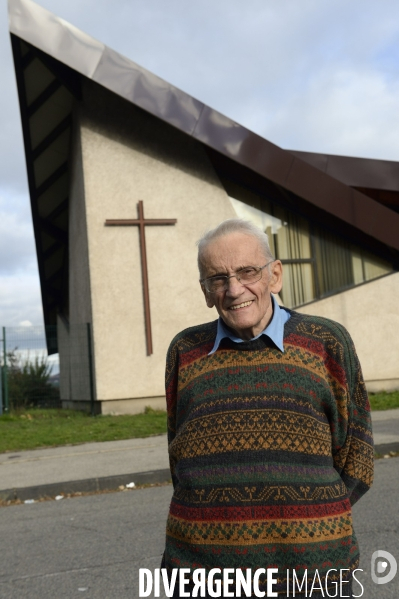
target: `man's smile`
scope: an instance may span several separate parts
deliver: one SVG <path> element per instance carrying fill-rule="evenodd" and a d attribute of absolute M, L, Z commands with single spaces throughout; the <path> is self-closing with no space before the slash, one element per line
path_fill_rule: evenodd
<path fill-rule="evenodd" d="M 235 310 L 248 306 L 252 304 L 254 300 L 250 300 L 243 302 L 239 304 L 231 306 L 227 309 L 231 310 Z"/>

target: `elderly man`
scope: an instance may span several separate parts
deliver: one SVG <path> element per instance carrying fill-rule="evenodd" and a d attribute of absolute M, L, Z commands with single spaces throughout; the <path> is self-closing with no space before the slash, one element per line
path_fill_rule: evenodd
<path fill-rule="evenodd" d="M 166 383 L 169 451 L 174 490 L 167 525 L 164 565 L 171 575 L 175 569 L 190 569 L 191 583 L 175 592 L 175 597 L 188 596 L 184 591 L 201 589 L 199 572 L 203 571 L 208 580 L 213 569 L 220 568 L 221 587 L 206 587 L 207 596 L 236 596 L 237 570 L 250 574 L 255 597 L 277 591 L 280 597 L 303 596 L 351 597 L 352 573 L 359 565 L 359 550 L 352 526 L 351 507 L 368 489 L 372 483 L 373 455 L 369 405 L 360 367 L 350 336 L 340 324 L 323 318 L 308 316 L 280 307 L 272 295 L 280 292 L 282 285 L 282 264 L 271 255 L 266 235 L 250 223 L 232 218 L 206 234 L 199 242 L 198 261 L 201 287 L 208 307 L 216 306 L 219 320 L 184 330 L 172 342 L 167 356 Z"/>

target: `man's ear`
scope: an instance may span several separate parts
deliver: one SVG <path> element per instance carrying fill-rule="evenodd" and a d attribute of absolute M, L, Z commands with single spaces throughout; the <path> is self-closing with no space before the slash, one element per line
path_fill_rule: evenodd
<path fill-rule="evenodd" d="M 269 289 L 272 293 L 277 294 L 281 291 L 282 287 L 283 278 L 282 277 L 282 264 L 280 260 L 275 260 L 270 266 L 270 276 Z"/>
<path fill-rule="evenodd" d="M 206 290 L 203 284 L 201 283 L 200 283 L 203 294 L 204 293 L 206 304 L 209 308 L 213 308 L 214 306 L 215 305 L 211 295 Z"/>

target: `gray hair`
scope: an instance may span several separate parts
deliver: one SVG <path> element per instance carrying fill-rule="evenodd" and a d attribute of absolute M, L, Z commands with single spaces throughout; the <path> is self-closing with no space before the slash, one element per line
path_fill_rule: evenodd
<path fill-rule="evenodd" d="M 237 232 L 256 238 L 264 254 L 266 259 L 274 260 L 274 258 L 271 252 L 268 239 L 268 235 L 251 222 L 240 218 L 233 218 L 224 221 L 215 228 L 207 232 L 197 241 L 198 251 L 198 265 L 200 276 L 202 278 L 202 270 L 203 266 L 202 261 L 202 256 L 205 249 L 210 242 L 216 239 L 229 234 Z"/>

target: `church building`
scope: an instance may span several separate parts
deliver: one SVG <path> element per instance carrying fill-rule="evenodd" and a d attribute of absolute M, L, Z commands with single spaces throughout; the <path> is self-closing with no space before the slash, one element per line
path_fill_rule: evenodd
<path fill-rule="evenodd" d="M 136 413 L 148 406 L 165 409 L 164 372 L 166 350 L 175 334 L 187 327 L 216 319 L 217 312 L 206 307 L 198 280 L 195 244 L 202 234 L 225 219 L 238 216 L 252 221 L 268 233 L 272 253 L 284 263 L 284 283 L 279 302 L 297 311 L 329 317 L 343 324 L 353 336 L 369 391 L 399 389 L 399 162 L 314 154 L 282 149 L 171 85 L 29 0 L 9 0 L 10 30 L 19 99 L 45 324 L 57 325 L 63 406 L 88 409 L 91 393 L 98 413 Z M 90 343 L 92 381 L 77 385 L 70 348 L 75 348 L 78 363 L 80 346 Z M 78 340 L 73 331 L 90 322 L 90 335 Z"/>

